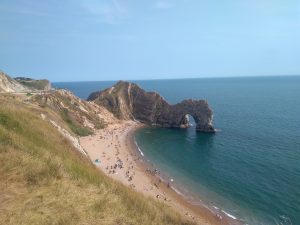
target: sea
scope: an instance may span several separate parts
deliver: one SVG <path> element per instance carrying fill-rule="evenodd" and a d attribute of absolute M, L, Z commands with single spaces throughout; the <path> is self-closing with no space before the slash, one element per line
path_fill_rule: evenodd
<path fill-rule="evenodd" d="M 216 78 L 153 80 L 140 80 L 133 81 L 148 91 L 155 91 L 161 94 L 171 105 L 186 99 L 206 99 L 214 112 L 214 125 L 218 132 L 211 134 L 197 133 L 195 129 L 195 123 L 190 116 L 191 126 L 187 129 L 168 129 L 153 127 L 147 127 L 139 130 L 135 135 L 135 140 L 143 156 L 163 174 L 177 191 L 194 204 L 203 203 L 222 211 L 234 219 L 241 220 L 244 224 L 261 225 L 300 225 L 300 76 L 270 76 L 266 77 Z M 66 88 L 85 100 L 91 92 L 105 89 L 113 85 L 116 81 L 106 81 L 104 82 L 75 82 L 53 83 L 55 88 Z"/>

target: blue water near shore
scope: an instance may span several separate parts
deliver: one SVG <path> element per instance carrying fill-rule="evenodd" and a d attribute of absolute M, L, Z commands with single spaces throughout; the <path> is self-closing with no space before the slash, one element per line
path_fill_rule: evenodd
<path fill-rule="evenodd" d="M 214 125 L 220 131 L 215 134 L 202 134 L 196 133 L 194 127 L 187 129 L 175 129 L 145 128 L 136 133 L 136 140 L 145 157 L 168 176 L 173 178 L 180 191 L 196 199 L 198 198 L 221 208 L 232 215 L 254 225 L 292 224 L 296 225 L 300 224 L 300 76 L 288 77 L 217 78 L 205 79 L 134 81 L 146 90 L 159 92 L 169 103 L 176 103 L 186 98 L 201 99 L 207 99 L 214 112 Z M 109 87 L 115 82 L 83 82 L 71 83 L 54 83 L 54 86 L 68 88 L 82 98 L 86 98 L 91 92 Z"/>

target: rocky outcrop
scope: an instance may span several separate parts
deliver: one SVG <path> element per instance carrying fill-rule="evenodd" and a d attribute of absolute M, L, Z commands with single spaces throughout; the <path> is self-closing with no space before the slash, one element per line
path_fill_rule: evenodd
<path fill-rule="evenodd" d="M 26 92 L 31 91 L 31 89 L 24 86 L 3 72 L 0 71 L 0 92 Z"/>
<path fill-rule="evenodd" d="M 146 92 L 137 85 L 129 82 L 120 81 L 112 87 L 100 92 L 94 92 L 89 96 L 88 101 L 92 101 L 99 105 L 104 106 L 118 118 L 126 120 L 137 120 L 143 123 L 165 127 L 175 128 L 176 127 L 186 127 L 187 123 L 186 115 L 191 115 L 194 119 L 196 123 L 196 129 L 200 132 L 216 132 L 212 124 L 213 117 L 213 113 L 206 100 L 185 100 L 172 106 L 157 93 L 153 92 Z"/>

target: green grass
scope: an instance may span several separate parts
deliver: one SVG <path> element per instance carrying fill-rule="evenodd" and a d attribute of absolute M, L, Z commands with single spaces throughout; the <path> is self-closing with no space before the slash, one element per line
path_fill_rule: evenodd
<path fill-rule="evenodd" d="M 171 225 L 188 224 L 180 216 L 165 205 L 151 198 L 147 198 L 136 192 L 109 178 L 100 171 L 86 158 L 82 155 L 62 136 L 56 130 L 50 123 L 41 119 L 39 115 L 46 109 L 40 108 L 40 113 L 36 108 L 32 109 L 30 105 L 18 102 L 12 98 L 10 99 L 0 97 L 0 225 L 94 225 L 99 224 L 110 225 L 173 224 Z"/>
<path fill-rule="evenodd" d="M 82 136 L 87 136 L 93 134 L 93 131 L 86 127 L 84 127 L 82 126 L 73 119 L 71 117 L 69 114 L 69 113 L 68 109 L 63 109 L 61 112 L 61 116 L 63 120 L 67 123 L 68 127 L 77 135 Z"/>

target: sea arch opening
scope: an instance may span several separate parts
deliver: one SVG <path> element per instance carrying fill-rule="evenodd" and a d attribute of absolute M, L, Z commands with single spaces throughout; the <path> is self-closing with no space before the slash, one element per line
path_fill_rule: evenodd
<path fill-rule="evenodd" d="M 195 118 L 190 114 L 186 114 L 182 117 L 180 125 L 181 128 L 192 128 L 196 129 L 196 125 L 197 125 Z"/>

